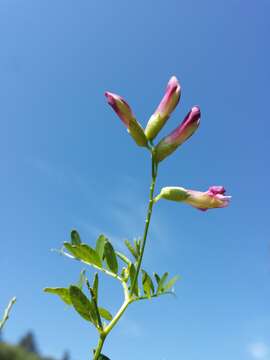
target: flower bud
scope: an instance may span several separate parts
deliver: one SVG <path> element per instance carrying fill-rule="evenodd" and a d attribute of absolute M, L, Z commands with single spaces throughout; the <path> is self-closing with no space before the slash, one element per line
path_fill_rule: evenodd
<path fill-rule="evenodd" d="M 200 110 L 198 106 L 194 106 L 191 110 L 186 116 L 182 123 L 174 130 L 167 136 L 160 141 L 156 147 L 155 152 L 155 159 L 158 163 L 168 156 L 173 152 L 183 143 L 190 137 L 191 137 L 198 127 L 200 123 Z"/>
<path fill-rule="evenodd" d="M 142 127 L 139 123 L 134 116 L 130 107 L 123 98 L 118 95 L 108 92 L 106 92 L 105 95 L 109 104 L 113 109 L 122 121 L 127 128 L 128 131 L 135 141 L 139 146 L 147 146 L 148 141 L 145 135 L 144 131 Z"/>
<path fill-rule="evenodd" d="M 169 81 L 166 90 L 165 94 L 159 105 L 154 113 L 150 118 L 146 127 L 145 131 L 146 137 L 150 140 L 154 139 L 161 129 L 165 124 L 171 114 L 177 105 L 179 101 L 181 92 L 180 84 L 174 75 Z"/>
<path fill-rule="evenodd" d="M 162 198 L 168 200 L 183 202 L 192 206 L 200 210 L 205 211 L 212 208 L 220 208 L 227 207 L 232 196 L 225 196 L 225 188 L 222 186 L 212 186 L 205 192 L 190 190 L 180 187 L 166 187 L 162 189 L 159 195 L 155 198 L 155 202 Z"/>

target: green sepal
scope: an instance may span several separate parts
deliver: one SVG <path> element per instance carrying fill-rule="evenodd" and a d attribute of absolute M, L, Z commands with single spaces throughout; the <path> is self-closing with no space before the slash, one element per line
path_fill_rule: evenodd
<path fill-rule="evenodd" d="M 142 282 L 144 293 L 148 298 L 151 298 L 151 295 L 154 294 L 154 286 L 151 278 L 147 273 L 146 271 L 142 270 Z"/>
<path fill-rule="evenodd" d="M 75 230 L 72 230 L 71 233 L 71 244 L 76 245 L 82 244 L 81 243 L 81 241 L 79 233 Z"/>
<path fill-rule="evenodd" d="M 67 250 L 76 258 L 85 262 L 91 265 L 94 265 L 100 268 L 102 268 L 102 262 L 99 256 L 95 250 L 86 244 L 83 244 L 73 245 L 65 241 L 64 245 Z"/>
<path fill-rule="evenodd" d="M 113 247 L 111 243 L 107 240 L 104 247 L 104 254 L 107 265 L 110 270 L 111 271 L 116 274 L 118 273 L 118 264 L 116 254 Z"/>
<path fill-rule="evenodd" d="M 47 288 L 49 287 L 43 289 L 44 292 L 54 294 L 60 297 L 61 300 L 68 305 L 72 305 L 71 299 L 70 298 L 69 289 L 65 288 L 61 288 L 57 287 L 53 288 Z"/>
<path fill-rule="evenodd" d="M 72 285 L 71 287 L 70 285 L 69 292 L 71 301 L 74 308 L 80 315 L 82 317 L 86 320 L 91 322 L 95 325 L 97 325 L 97 321 L 96 312 L 94 306 L 80 289 L 76 286 Z"/>

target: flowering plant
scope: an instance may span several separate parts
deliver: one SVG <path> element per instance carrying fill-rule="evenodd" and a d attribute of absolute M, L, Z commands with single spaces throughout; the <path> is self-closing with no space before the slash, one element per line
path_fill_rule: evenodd
<path fill-rule="evenodd" d="M 228 206 L 230 197 L 225 195 L 225 190 L 223 186 L 212 186 L 205 192 L 186 189 L 178 186 L 162 188 L 158 195 L 154 195 L 157 176 L 160 163 L 191 137 L 199 127 L 201 114 L 199 106 L 193 106 L 181 124 L 173 131 L 162 139 L 155 145 L 153 141 L 167 121 L 180 100 L 181 88 L 177 79 L 174 75 L 169 81 L 164 96 L 153 115 L 151 116 L 145 129 L 140 125 L 127 102 L 120 96 L 110 92 L 105 93 L 108 102 L 124 124 L 127 130 L 137 145 L 145 148 L 151 154 L 151 182 L 147 214 L 142 238 L 135 240 L 133 244 L 126 239 L 125 244 L 131 256 L 129 257 L 114 249 L 113 245 L 105 235 L 99 235 L 94 247 L 82 242 L 79 234 L 75 229 L 71 233 L 71 240 L 64 243 L 61 253 L 69 258 L 77 260 L 119 281 L 123 288 L 124 300 L 118 311 L 113 315 L 105 308 L 100 305 L 99 290 L 99 276 L 96 272 L 91 283 L 86 277 L 85 272 L 81 273 L 80 279 L 77 285 L 72 285 L 66 288 L 52 287 L 43 289 L 45 292 L 57 295 L 67 304 L 74 308 L 81 317 L 95 326 L 99 335 L 98 343 L 93 352 L 93 360 L 106 360 L 110 359 L 101 353 L 106 339 L 127 309 L 131 304 L 141 300 L 146 300 L 173 293 L 173 287 L 179 276 L 175 276 L 169 280 L 167 271 L 162 275 L 154 274 L 154 279 L 142 268 L 142 264 L 153 207 L 161 199 L 182 202 L 204 211 L 214 208 L 222 208 Z M 83 289 L 85 286 L 90 294 L 86 296 Z"/>

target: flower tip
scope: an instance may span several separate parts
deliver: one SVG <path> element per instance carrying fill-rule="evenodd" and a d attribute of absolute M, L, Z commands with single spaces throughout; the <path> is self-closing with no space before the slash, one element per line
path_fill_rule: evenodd
<path fill-rule="evenodd" d="M 196 105 L 192 107 L 191 112 L 195 115 L 199 115 L 200 117 L 201 114 L 200 107 Z"/>

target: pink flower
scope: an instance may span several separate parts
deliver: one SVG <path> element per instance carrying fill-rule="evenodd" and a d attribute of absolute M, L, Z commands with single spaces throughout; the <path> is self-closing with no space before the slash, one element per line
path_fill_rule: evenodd
<path fill-rule="evenodd" d="M 187 191 L 189 196 L 185 200 L 184 202 L 200 210 L 205 211 L 208 209 L 215 208 L 220 208 L 227 207 L 231 198 L 231 196 L 225 196 L 225 188 L 222 186 L 212 186 L 205 192 L 190 190 Z"/>
<path fill-rule="evenodd" d="M 186 203 L 200 210 L 205 211 L 212 208 L 222 208 L 228 206 L 231 196 L 225 196 L 225 188 L 222 186 L 212 186 L 205 192 L 197 191 L 193 190 L 189 190 L 182 187 L 164 187 L 154 201 L 156 202 L 162 198 L 168 200 L 182 202 Z"/>
<path fill-rule="evenodd" d="M 150 140 L 154 139 L 161 129 L 165 124 L 171 114 L 179 102 L 181 91 L 180 85 L 176 77 L 172 76 L 167 85 L 166 91 L 164 96 L 156 110 L 149 120 L 145 130 L 146 137 Z"/>
<path fill-rule="evenodd" d="M 199 126 L 200 122 L 200 118 L 201 114 L 198 106 L 194 106 L 191 110 L 186 116 L 182 123 L 174 130 L 167 136 L 160 141 L 156 147 L 156 153 L 155 158 L 157 162 L 161 161 L 173 152 L 190 137 L 192 136 Z"/>
<path fill-rule="evenodd" d="M 124 99 L 120 96 L 116 94 L 109 92 L 105 92 L 105 95 L 109 104 L 114 110 L 119 117 L 127 128 L 128 131 L 135 141 L 139 146 L 147 146 L 148 141 L 145 135 L 144 131 L 142 127 L 136 119 L 132 112 L 130 107 Z"/>

